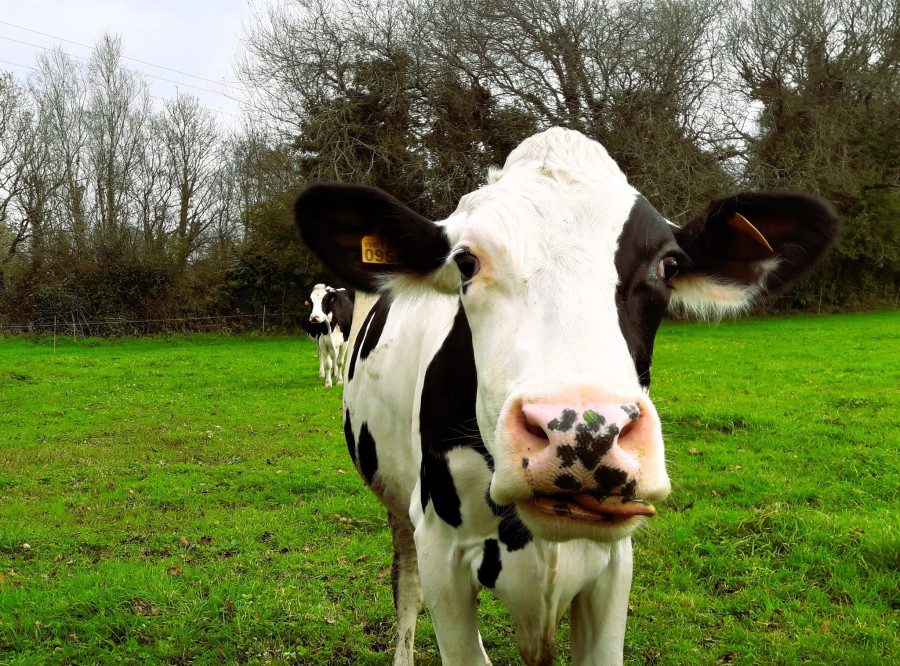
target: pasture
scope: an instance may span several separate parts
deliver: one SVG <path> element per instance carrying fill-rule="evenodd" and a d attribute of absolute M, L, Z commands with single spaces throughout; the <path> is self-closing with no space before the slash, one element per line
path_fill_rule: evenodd
<path fill-rule="evenodd" d="M 391 550 L 385 515 L 352 468 L 340 429 L 340 388 L 325 389 L 316 375 L 315 343 L 304 337 L 234 337 L 207 335 L 129 340 L 60 340 L 54 352 L 51 338 L 0 340 L 0 664 L 189 663 L 389 664 L 393 617 L 389 572 Z M 895 312 L 736 321 L 717 324 L 665 322 L 657 339 L 652 394 L 663 421 L 673 494 L 635 540 L 635 574 L 625 651 L 628 664 L 882 664 L 900 660 L 900 314 Z M 483 591 L 480 606 L 484 644 L 496 665 L 518 663 L 512 626 L 506 612 Z M 420 616 L 417 646 L 420 663 L 440 663 L 427 615 Z M 567 663 L 566 622 L 559 632 L 559 664 Z"/>

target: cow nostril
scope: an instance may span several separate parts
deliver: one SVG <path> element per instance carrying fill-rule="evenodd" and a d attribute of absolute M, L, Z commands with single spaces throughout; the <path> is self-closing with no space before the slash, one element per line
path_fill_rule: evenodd
<path fill-rule="evenodd" d="M 530 421 L 528 414 L 523 412 L 522 416 L 523 418 L 523 426 L 527 432 L 536 438 L 547 441 L 549 439 L 548 435 L 543 427 Z"/>
<path fill-rule="evenodd" d="M 623 426 L 619 432 L 618 437 L 620 440 L 626 438 L 628 434 L 634 427 L 634 422 L 630 422 Z"/>

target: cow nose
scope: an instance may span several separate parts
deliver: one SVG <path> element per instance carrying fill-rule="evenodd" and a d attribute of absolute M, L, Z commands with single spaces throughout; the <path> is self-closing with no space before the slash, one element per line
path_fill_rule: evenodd
<path fill-rule="evenodd" d="M 513 440 L 530 483 L 536 492 L 544 493 L 595 491 L 606 493 L 623 490 L 640 472 L 639 456 L 642 448 L 641 408 L 639 402 L 617 401 L 610 403 L 567 405 L 556 403 L 526 403 L 521 407 L 522 429 Z"/>

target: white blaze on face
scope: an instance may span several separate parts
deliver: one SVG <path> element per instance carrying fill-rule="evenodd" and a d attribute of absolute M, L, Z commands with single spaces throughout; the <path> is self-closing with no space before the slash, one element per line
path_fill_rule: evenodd
<path fill-rule="evenodd" d="M 461 297 L 472 332 L 478 376 L 477 414 L 482 435 L 497 464 L 491 495 L 502 504 L 530 493 L 505 422 L 528 404 L 541 403 L 590 405 L 598 402 L 649 403 L 641 387 L 628 346 L 620 328 L 616 299 L 618 277 L 615 260 L 619 237 L 638 196 L 600 145 L 561 129 L 559 136 L 538 135 L 543 145 L 530 146 L 528 140 L 511 155 L 502 171 L 492 173 L 491 184 L 463 198 L 455 214 L 444 223 L 455 253 L 466 250 L 477 257 L 481 267 Z M 662 453 L 662 440 L 657 428 L 650 436 Z"/>
<path fill-rule="evenodd" d="M 313 323 L 321 323 L 326 322 L 330 323 L 332 320 L 332 312 L 324 313 L 322 305 L 323 299 L 327 293 L 326 285 L 320 283 L 314 286 L 310 296 L 310 300 L 312 305 L 312 311 L 310 315 L 310 321 Z"/>

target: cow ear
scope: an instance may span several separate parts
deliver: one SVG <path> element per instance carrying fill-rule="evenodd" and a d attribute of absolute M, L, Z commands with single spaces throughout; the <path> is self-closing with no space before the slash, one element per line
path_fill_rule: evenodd
<path fill-rule="evenodd" d="M 831 204 L 818 197 L 789 193 L 742 193 L 712 202 L 704 215 L 675 231 L 676 240 L 689 261 L 670 282 L 673 288 L 670 306 L 704 316 L 740 311 L 752 305 L 757 298 L 780 289 L 808 273 L 816 264 L 835 240 L 839 227 L 839 217 Z"/>
<path fill-rule="evenodd" d="M 307 187 L 298 197 L 294 206 L 294 216 L 304 242 L 339 279 L 356 289 L 371 292 L 383 290 L 399 283 L 428 281 L 444 264 L 451 247 L 441 227 L 419 215 L 388 194 L 378 189 L 366 186 L 335 184 L 315 184 Z"/>

